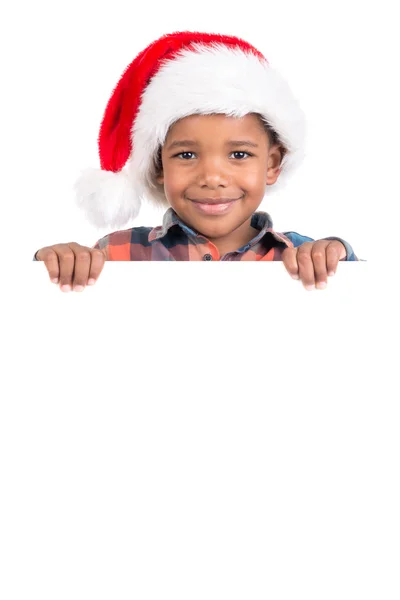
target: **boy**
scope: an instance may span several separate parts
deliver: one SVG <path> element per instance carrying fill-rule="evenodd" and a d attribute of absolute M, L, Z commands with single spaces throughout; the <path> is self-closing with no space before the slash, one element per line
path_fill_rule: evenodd
<path fill-rule="evenodd" d="M 156 204 L 168 207 L 161 227 L 139 227 L 117 231 L 103 237 L 91 249 L 72 243 L 43 248 L 36 253 L 35 260 L 44 260 L 52 281 L 59 283 L 63 291 L 81 291 L 96 281 L 106 260 L 282 260 L 291 277 L 301 280 L 306 289 L 326 287 L 327 275 L 334 275 L 339 260 L 358 260 L 349 244 L 340 238 L 332 237 L 317 241 L 294 232 L 276 233 L 268 213 L 256 212 L 266 193 L 281 186 L 301 162 L 304 155 L 305 122 L 303 114 L 285 81 L 270 66 L 261 53 L 248 43 L 236 37 L 211 34 L 181 32 L 164 36 L 152 43 L 136 57 L 123 74 L 108 103 L 100 129 L 99 151 L 102 170 L 90 170 L 82 175 L 76 186 L 79 206 L 84 209 L 89 220 L 98 227 L 122 227 L 139 213 L 142 198 L 147 197 Z"/>

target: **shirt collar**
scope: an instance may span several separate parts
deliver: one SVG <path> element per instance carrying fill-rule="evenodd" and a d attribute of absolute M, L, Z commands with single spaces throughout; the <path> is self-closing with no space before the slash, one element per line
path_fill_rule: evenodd
<path fill-rule="evenodd" d="M 293 247 L 293 242 L 283 234 L 273 231 L 273 223 L 269 213 L 259 211 L 252 215 L 251 226 L 260 232 L 246 245 L 238 250 L 238 252 L 246 251 L 259 242 L 267 233 L 271 233 L 275 239 L 289 247 Z M 201 235 L 182 222 L 174 210 L 170 207 L 163 216 L 163 224 L 152 229 L 149 234 L 148 240 L 151 242 L 161 239 L 166 236 L 169 230 L 174 226 L 178 226 L 187 234 L 192 237 L 206 239 Z"/>
<path fill-rule="evenodd" d="M 152 229 L 149 234 L 148 241 L 152 242 L 156 240 L 160 240 L 161 238 L 165 237 L 170 229 L 175 226 L 179 226 L 186 232 L 190 232 L 191 235 L 195 236 L 200 235 L 193 231 L 180 220 L 178 216 L 172 208 L 169 208 L 164 215 L 163 220 L 163 224 Z"/>

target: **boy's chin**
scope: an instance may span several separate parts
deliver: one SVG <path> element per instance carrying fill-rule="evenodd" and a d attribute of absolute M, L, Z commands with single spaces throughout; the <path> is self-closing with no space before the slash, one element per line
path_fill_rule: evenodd
<path fill-rule="evenodd" d="M 233 233 L 237 228 L 241 226 L 246 219 L 233 218 L 229 215 L 225 216 L 202 216 L 191 219 L 192 228 L 194 229 L 199 233 L 210 239 L 215 238 L 223 238 Z"/>

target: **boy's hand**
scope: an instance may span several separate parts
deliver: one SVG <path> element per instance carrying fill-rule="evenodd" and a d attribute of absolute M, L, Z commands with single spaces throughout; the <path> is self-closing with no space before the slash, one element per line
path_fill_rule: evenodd
<path fill-rule="evenodd" d="M 337 266 L 339 260 L 346 257 L 346 250 L 343 244 L 337 240 L 318 240 L 314 242 L 306 242 L 295 248 L 286 248 L 282 254 L 282 259 L 287 270 L 294 279 L 301 279 L 305 288 L 309 290 L 314 289 L 315 285 L 318 289 L 324 289 L 327 284 L 327 276 L 331 276 L 335 274 Z"/>
<path fill-rule="evenodd" d="M 67 292 L 71 291 L 71 287 L 75 291 L 82 291 L 86 285 L 93 285 L 99 276 L 103 268 L 106 257 L 105 250 L 93 249 L 73 242 L 66 244 L 58 244 L 40 249 L 36 254 L 36 259 L 45 262 L 50 278 L 53 283 L 59 283 L 62 291 Z"/>

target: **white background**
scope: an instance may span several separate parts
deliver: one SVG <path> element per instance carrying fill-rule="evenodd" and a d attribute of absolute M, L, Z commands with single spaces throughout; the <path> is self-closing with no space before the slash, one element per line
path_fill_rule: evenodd
<path fill-rule="evenodd" d="M 5 600 L 28 598 L 291 598 L 399 598 L 399 482 L 398 289 L 396 260 L 398 124 L 396 21 L 388 3 L 245 2 L 168 2 L 163 5 L 83 1 L 65 3 L 15 3 L 1 15 L 3 81 L 1 123 L 3 273 L 2 332 L 3 365 L 0 422 L 0 597 Z M 35 250 L 47 244 L 74 241 L 90 246 L 105 233 L 89 226 L 74 206 L 72 187 L 80 169 L 98 165 L 96 137 L 106 103 L 123 70 L 142 48 L 164 33 L 186 29 L 239 35 L 257 46 L 289 82 L 307 116 L 309 127 L 307 159 L 291 183 L 262 208 L 271 214 L 276 231 L 294 230 L 314 238 L 336 235 L 346 239 L 367 263 L 342 263 L 325 291 L 308 293 L 287 275 L 282 264 L 107 264 L 97 285 L 81 294 L 63 294 L 49 283 L 43 264 L 30 262 Z M 161 214 L 146 208 L 132 225 L 159 225 Z"/>

